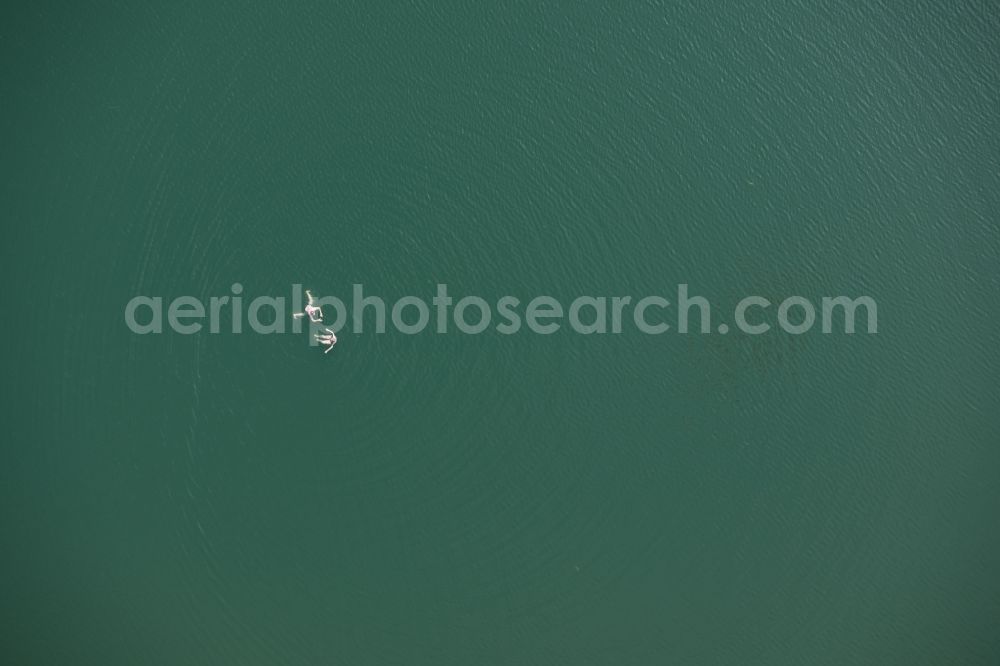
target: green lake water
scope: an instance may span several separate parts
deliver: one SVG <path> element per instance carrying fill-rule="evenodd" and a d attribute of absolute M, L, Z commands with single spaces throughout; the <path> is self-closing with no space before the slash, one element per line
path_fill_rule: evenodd
<path fill-rule="evenodd" d="M 2 274 L 7 304 L 0 459 L 0 655 L 9 664 L 397 664 L 460 665 L 567 664 L 1000 664 L 1000 219 L 1000 11 L 993 2 L 763 2 L 738 8 L 702 3 L 488 3 L 119 3 L 5 6 L 0 27 Z M 134 335 L 125 324 L 124 307 L 133 296 L 223 296 L 238 281 L 246 298 L 289 295 L 293 283 L 348 300 L 354 283 L 391 301 L 410 294 L 429 300 L 442 282 L 455 298 L 551 295 L 566 303 L 581 295 L 674 296 L 679 282 L 711 301 L 721 322 L 742 296 L 871 296 L 878 304 L 878 334 L 646 335 L 627 324 L 621 334 L 460 334 L 342 333 L 332 354 L 307 346 L 307 336 L 221 333 Z"/>

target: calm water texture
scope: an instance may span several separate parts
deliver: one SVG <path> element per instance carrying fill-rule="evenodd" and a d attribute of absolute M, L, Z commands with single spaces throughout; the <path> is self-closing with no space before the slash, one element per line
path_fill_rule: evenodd
<path fill-rule="evenodd" d="M 203 4 L 5 7 L 1 28 L 3 274 L 7 303 L 0 496 L 0 649 L 10 664 L 997 664 L 1000 637 L 1000 381 L 1000 10 L 991 2 L 763 2 L 746 9 L 703 3 L 419 3 Z M 449 284 L 454 295 L 668 295 L 679 281 L 728 308 L 742 295 L 870 295 L 880 303 L 878 335 L 645 336 L 628 327 L 622 335 L 349 335 L 326 357 L 294 335 L 133 336 L 123 324 L 124 305 L 133 295 L 225 295 L 234 281 L 252 295 L 286 295 L 294 282 L 346 297 L 353 282 L 391 299 Z"/>

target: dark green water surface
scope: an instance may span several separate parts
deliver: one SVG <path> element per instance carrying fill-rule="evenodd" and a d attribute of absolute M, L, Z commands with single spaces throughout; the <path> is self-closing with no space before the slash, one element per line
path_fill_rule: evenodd
<path fill-rule="evenodd" d="M 763 2 L 743 7 L 697 2 L 503 2 L 477 3 L 119 3 L 5 6 L 0 24 L 0 201 L 6 322 L 0 462 L 0 662 L 12 664 L 398 664 L 459 665 L 708 664 L 1000 664 L 1000 134 L 1000 12 L 994 2 Z M 431 295 L 444 282 L 455 297 L 621 295 L 674 297 L 679 282 L 713 301 L 722 320 L 743 295 L 869 295 L 878 302 L 878 334 L 644 335 L 628 324 L 621 334 L 379 334 L 343 332 L 327 356 L 296 335 L 212 334 L 135 336 L 123 321 L 132 296 L 227 295 L 236 281 L 246 296 L 288 296 L 293 282 L 348 299 L 354 282 L 387 299 Z"/>

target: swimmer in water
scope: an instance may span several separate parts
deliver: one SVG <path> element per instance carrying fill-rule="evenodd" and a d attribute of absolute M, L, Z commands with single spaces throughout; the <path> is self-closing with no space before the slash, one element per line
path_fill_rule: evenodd
<path fill-rule="evenodd" d="M 333 331 L 326 327 L 327 334 L 315 334 L 315 339 L 321 344 L 327 345 L 328 347 L 324 352 L 324 354 L 330 352 L 337 341 L 337 338 Z"/>
<path fill-rule="evenodd" d="M 293 318 L 299 318 L 307 315 L 312 323 L 323 323 L 322 318 L 322 311 L 320 306 L 314 306 L 314 297 L 313 297 L 310 290 L 305 291 L 308 301 L 303 312 L 293 314 Z"/>

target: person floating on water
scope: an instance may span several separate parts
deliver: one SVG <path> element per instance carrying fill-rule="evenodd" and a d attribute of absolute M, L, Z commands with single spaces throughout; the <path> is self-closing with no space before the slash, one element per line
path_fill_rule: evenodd
<path fill-rule="evenodd" d="M 328 347 L 324 352 L 324 354 L 330 352 L 337 341 L 337 338 L 334 332 L 328 328 L 326 328 L 327 334 L 315 334 L 315 339 L 321 344 L 327 345 Z"/>
<path fill-rule="evenodd" d="M 322 316 L 322 310 L 320 306 L 314 306 L 314 298 L 309 289 L 305 291 L 308 301 L 308 302 L 304 309 L 304 312 L 294 313 L 292 318 L 300 318 L 307 315 L 312 323 L 323 323 Z"/>

